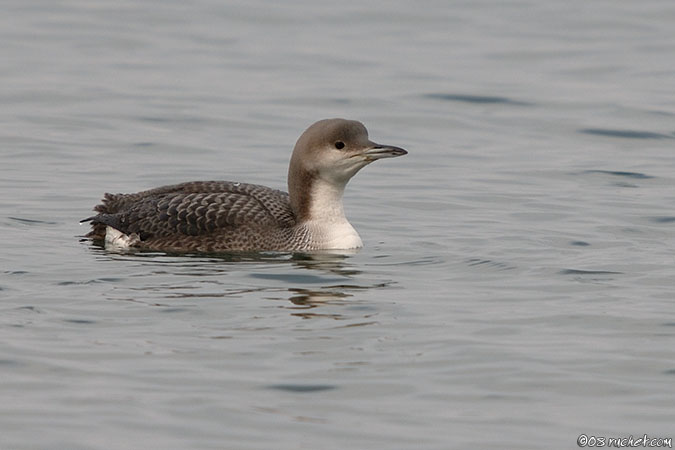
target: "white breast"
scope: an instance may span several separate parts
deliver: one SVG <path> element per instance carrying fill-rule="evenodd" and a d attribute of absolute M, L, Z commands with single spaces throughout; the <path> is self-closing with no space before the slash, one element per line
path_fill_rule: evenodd
<path fill-rule="evenodd" d="M 354 249 L 363 247 L 361 238 L 345 216 L 342 201 L 342 197 L 344 190 L 344 184 L 328 182 L 322 179 L 316 179 L 312 186 L 309 208 L 309 220 L 301 224 L 308 232 L 311 249 Z"/>
<path fill-rule="evenodd" d="M 348 221 L 344 220 L 339 222 L 331 222 L 311 221 L 304 224 L 307 229 L 312 249 L 353 249 L 360 248 L 364 245 L 359 235 Z"/>

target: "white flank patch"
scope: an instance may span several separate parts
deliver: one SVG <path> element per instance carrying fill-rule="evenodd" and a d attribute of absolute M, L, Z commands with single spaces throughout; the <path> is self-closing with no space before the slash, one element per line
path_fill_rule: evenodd
<path fill-rule="evenodd" d="M 106 249 L 117 250 L 128 249 L 134 246 L 138 243 L 138 238 L 134 233 L 130 236 L 125 234 L 118 230 L 108 225 L 106 228 L 105 245 Z"/>

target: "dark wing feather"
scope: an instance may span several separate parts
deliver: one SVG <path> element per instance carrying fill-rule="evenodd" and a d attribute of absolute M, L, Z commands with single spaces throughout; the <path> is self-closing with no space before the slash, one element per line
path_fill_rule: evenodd
<path fill-rule="evenodd" d="M 94 208 L 99 214 L 91 218 L 93 229 L 89 236 L 101 239 L 105 234 L 105 226 L 109 225 L 127 234 L 135 233 L 143 239 L 180 234 L 194 236 L 210 233 L 218 229 L 235 228 L 244 224 L 265 227 L 287 227 L 295 225 L 295 217 L 290 207 L 288 195 L 284 192 L 253 184 L 210 181 L 212 182 L 192 182 L 162 187 L 133 194 L 106 194 L 102 203 Z"/>

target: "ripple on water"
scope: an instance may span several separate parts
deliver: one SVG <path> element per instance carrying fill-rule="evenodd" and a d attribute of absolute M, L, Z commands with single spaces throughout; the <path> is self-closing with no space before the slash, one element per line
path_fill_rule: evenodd
<path fill-rule="evenodd" d="M 588 170 L 581 172 L 584 174 L 601 174 L 627 178 L 636 179 L 651 179 L 655 177 L 642 173 L 637 172 L 623 171 L 599 170 Z"/>
<path fill-rule="evenodd" d="M 531 103 L 511 99 L 507 97 L 499 96 L 490 96 L 466 94 L 440 93 L 432 93 L 424 95 L 424 97 L 432 99 L 445 101 L 478 104 L 498 104 L 518 106 L 529 106 Z"/>
<path fill-rule="evenodd" d="M 63 321 L 67 323 L 78 324 L 82 325 L 93 324 L 97 323 L 96 321 L 87 319 L 64 319 Z"/>
<path fill-rule="evenodd" d="M 55 225 L 58 223 L 56 222 L 40 220 L 9 216 L 8 219 L 24 224 L 29 225 Z"/>
<path fill-rule="evenodd" d="M 74 281 L 70 280 L 58 282 L 57 285 L 60 286 L 83 285 L 88 285 L 102 283 L 116 283 L 124 280 L 123 278 L 105 277 L 83 281 Z"/>
<path fill-rule="evenodd" d="M 0 359 L 0 367 L 18 367 L 23 365 L 22 361 L 11 359 Z"/>
<path fill-rule="evenodd" d="M 419 266 L 434 265 L 443 264 L 447 261 L 445 258 L 438 256 L 429 256 L 413 260 L 400 261 L 387 263 L 368 263 L 367 266 Z"/>
<path fill-rule="evenodd" d="M 498 270 L 500 271 L 517 269 L 516 267 L 502 262 L 486 259 L 476 258 L 471 258 L 466 261 L 466 264 L 471 267 L 479 266 L 483 268 L 488 268 Z"/>
<path fill-rule="evenodd" d="M 580 129 L 578 133 L 616 138 L 635 139 L 672 139 L 674 136 L 666 134 L 647 131 L 633 130 L 610 129 L 596 128 L 588 128 L 584 129 Z"/>
<path fill-rule="evenodd" d="M 614 275 L 623 274 L 623 272 L 614 271 L 592 270 L 568 269 L 562 269 L 559 273 L 563 275 Z"/>
<path fill-rule="evenodd" d="M 337 389 L 339 387 L 336 385 L 322 384 L 275 384 L 266 386 L 267 389 L 281 390 L 282 391 L 296 393 L 310 393 L 319 392 Z"/>
<path fill-rule="evenodd" d="M 338 283 L 344 281 L 342 278 L 331 278 L 322 276 L 307 274 L 277 274 L 253 273 L 247 276 L 251 278 L 276 281 L 282 281 L 295 284 L 315 284 Z"/>
<path fill-rule="evenodd" d="M 657 216 L 655 217 L 651 217 L 650 219 L 651 221 L 656 223 L 665 224 L 674 223 L 675 221 L 675 216 Z"/>
<path fill-rule="evenodd" d="M 40 309 L 34 306 L 26 305 L 28 306 L 22 306 L 15 308 L 17 310 L 28 311 L 40 314 L 44 312 Z"/>

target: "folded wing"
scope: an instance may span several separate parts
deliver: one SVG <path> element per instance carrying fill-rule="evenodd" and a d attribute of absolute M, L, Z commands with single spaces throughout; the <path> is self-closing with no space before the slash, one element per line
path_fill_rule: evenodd
<path fill-rule="evenodd" d="M 111 226 L 126 234 L 136 233 L 142 240 L 153 238 L 177 235 L 197 236 L 221 230 L 234 229 L 241 226 L 276 227 L 289 227 L 295 225 L 295 218 L 286 193 L 258 185 L 239 183 L 212 181 L 208 182 L 192 182 L 158 188 L 133 194 L 106 194 L 102 203 L 94 208 L 99 214 L 84 220 L 92 222 L 92 231 L 88 236 L 102 239 L 105 235 L 105 226 Z"/>

